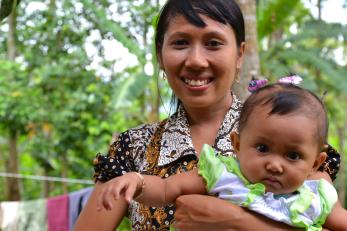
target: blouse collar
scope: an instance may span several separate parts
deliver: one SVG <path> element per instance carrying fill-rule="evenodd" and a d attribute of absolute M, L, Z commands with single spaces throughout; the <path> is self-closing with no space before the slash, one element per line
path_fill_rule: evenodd
<path fill-rule="evenodd" d="M 160 153 L 158 161 L 158 166 L 162 166 L 170 163 L 184 156 L 189 155 L 197 155 L 193 145 L 189 128 L 189 125 L 186 113 L 183 106 L 181 105 L 176 113 L 171 116 L 167 121 L 165 125 L 164 131 L 162 135 Z M 242 104 L 238 98 L 233 94 L 233 101 L 218 131 L 214 146 L 215 150 L 223 155 L 229 155 L 233 153 L 233 149 L 231 144 L 230 135 L 229 135 L 232 131 L 236 131 L 237 127 L 238 119 Z"/>

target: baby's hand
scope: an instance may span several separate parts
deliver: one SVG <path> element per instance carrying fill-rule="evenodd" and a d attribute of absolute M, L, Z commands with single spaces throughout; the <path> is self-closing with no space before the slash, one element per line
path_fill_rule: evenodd
<path fill-rule="evenodd" d="M 134 194 L 139 194 L 139 192 L 142 188 L 142 180 L 138 173 L 130 172 L 115 178 L 105 183 L 103 188 L 100 194 L 97 199 L 97 210 L 100 211 L 103 207 L 107 210 L 111 210 L 113 208 L 111 200 L 113 199 L 115 200 L 119 199 L 120 195 L 122 194 L 127 202 L 130 203 L 134 196 Z"/>

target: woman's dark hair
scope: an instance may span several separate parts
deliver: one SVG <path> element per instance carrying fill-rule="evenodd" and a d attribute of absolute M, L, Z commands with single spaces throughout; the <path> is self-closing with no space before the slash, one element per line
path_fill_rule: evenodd
<path fill-rule="evenodd" d="M 234 0 L 168 0 L 162 9 L 158 17 L 155 38 L 156 51 L 158 55 L 161 50 L 161 47 L 163 43 L 165 33 L 169 25 L 170 20 L 172 20 L 175 16 L 180 15 L 184 16 L 187 20 L 189 22 L 198 27 L 205 27 L 206 25 L 202 19 L 199 14 L 204 15 L 214 20 L 224 24 L 229 24 L 234 31 L 236 36 L 237 46 L 240 47 L 241 43 L 245 41 L 245 35 L 244 20 L 243 15 L 239 7 Z"/>
<path fill-rule="evenodd" d="M 176 16 L 181 15 L 185 17 L 187 21 L 196 26 L 202 28 L 206 26 L 206 24 L 203 20 L 200 15 L 204 15 L 223 24 L 230 25 L 234 32 L 236 37 L 237 47 L 240 47 L 245 40 L 245 31 L 243 15 L 235 0 L 168 0 L 162 9 L 157 20 L 156 32 L 155 35 L 155 47 L 157 56 L 160 54 L 165 34 L 168 28 L 170 21 Z M 171 102 L 171 106 L 176 105 L 176 111 L 181 102 L 173 95 Z"/>
<path fill-rule="evenodd" d="M 249 117 L 256 107 L 267 105 L 270 106 L 269 116 L 274 115 L 285 115 L 299 113 L 303 114 L 314 121 L 317 121 L 317 134 L 318 144 L 322 145 L 326 143 L 328 132 L 328 122 L 326 110 L 321 100 L 312 92 L 292 84 L 276 83 L 261 88 L 247 98 L 240 113 L 239 126 L 238 128 L 240 135 L 247 122 Z"/>

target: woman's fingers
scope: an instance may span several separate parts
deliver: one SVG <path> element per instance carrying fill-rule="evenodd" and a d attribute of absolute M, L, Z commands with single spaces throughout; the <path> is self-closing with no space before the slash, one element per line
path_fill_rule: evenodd
<path fill-rule="evenodd" d="M 125 194 L 125 200 L 129 203 L 131 202 L 136 191 L 136 188 L 137 184 L 133 184 L 133 182 L 131 185 L 130 183 L 126 189 Z"/>

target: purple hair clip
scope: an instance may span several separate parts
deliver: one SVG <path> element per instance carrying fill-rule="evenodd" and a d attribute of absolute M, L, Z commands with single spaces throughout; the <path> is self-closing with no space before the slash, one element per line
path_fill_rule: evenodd
<path fill-rule="evenodd" d="M 284 83 L 297 85 L 300 84 L 300 83 L 303 79 L 298 75 L 293 75 L 289 76 L 283 77 L 278 80 L 279 83 Z"/>
<path fill-rule="evenodd" d="M 248 91 L 252 93 L 253 93 L 259 89 L 265 86 L 268 82 L 268 80 L 266 79 L 254 79 L 252 80 L 251 80 L 248 87 Z"/>
<path fill-rule="evenodd" d="M 249 92 L 253 93 L 255 92 L 259 89 L 265 86 L 268 82 L 268 80 L 266 79 L 252 79 L 249 84 L 248 89 Z M 297 85 L 303 80 L 299 75 L 290 75 L 292 76 L 288 76 L 280 78 L 277 82 L 280 83 L 290 84 Z"/>

